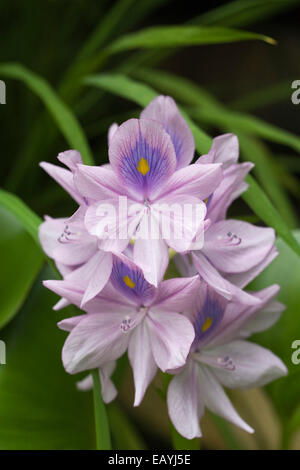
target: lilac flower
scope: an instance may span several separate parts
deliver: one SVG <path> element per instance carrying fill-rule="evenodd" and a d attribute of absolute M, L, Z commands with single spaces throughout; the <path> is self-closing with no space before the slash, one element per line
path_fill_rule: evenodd
<path fill-rule="evenodd" d="M 79 152 L 75 150 L 69 150 L 58 154 L 57 158 L 61 162 L 67 166 L 70 170 L 45 162 L 41 162 L 40 165 L 48 174 L 64 188 L 79 205 L 85 203 L 86 201 L 82 195 L 80 194 L 75 185 L 73 175 L 77 168 L 77 164 L 82 164 L 82 158 Z"/>
<path fill-rule="evenodd" d="M 193 322 L 195 330 L 195 338 L 185 366 L 172 372 L 175 374 L 169 385 L 167 398 L 170 417 L 178 432 L 188 439 L 201 436 L 199 420 L 203 415 L 206 408 L 249 432 L 253 432 L 252 428 L 238 415 L 225 393 L 222 386 L 230 388 L 245 388 L 262 386 L 273 380 L 287 374 L 286 368 L 279 358 L 263 347 L 254 344 L 244 339 L 253 333 L 270 327 L 278 318 L 284 307 L 273 299 L 279 288 L 275 285 L 254 294 L 260 301 L 259 309 L 253 306 L 244 306 L 235 302 L 228 302 L 209 286 L 202 282 L 199 286 L 197 298 L 192 306 L 188 306 L 185 312 L 186 316 Z"/>
<path fill-rule="evenodd" d="M 86 313 L 60 322 L 59 327 L 69 333 L 62 352 L 63 367 L 71 374 L 98 368 L 104 402 L 108 403 L 115 398 L 117 391 L 111 379 L 117 361 L 127 350 L 136 385 L 134 405 L 139 405 L 158 368 L 175 375 L 168 388 L 168 411 L 175 427 L 184 437 L 191 438 L 201 435 L 199 420 L 207 408 L 250 432 L 251 428 L 237 414 L 222 388 L 262 386 L 287 372 L 283 363 L 269 351 L 246 340 L 251 334 L 269 328 L 278 318 L 284 306 L 273 300 L 279 287 L 273 286 L 258 292 L 246 292 L 244 287 L 273 260 L 277 253 L 274 243 L 275 235 L 272 229 L 259 227 L 237 220 L 226 219 L 228 207 L 247 187 L 245 177 L 252 167 L 251 163 L 238 163 L 238 138 L 230 133 L 215 138 L 208 154 L 201 157 L 192 165 L 195 149 L 193 135 L 171 97 L 158 96 L 143 111 L 139 119 L 131 119 L 119 126 L 113 123 L 108 132 L 109 164 L 98 166 L 83 165 L 80 154 L 75 149 L 59 154 L 58 158 L 68 169 L 44 162 L 40 165 L 69 193 L 79 206 L 71 218 L 61 219 L 46 218 L 38 233 L 45 253 L 54 260 L 63 277 L 62 281 L 45 281 L 44 285 L 63 297 L 54 308 L 61 308 L 70 303 L 84 309 Z M 175 262 L 184 277 L 162 281 L 169 262 L 169 247 L 176 251 Z M 92 388 L 92 376 L 88 376 L 76 385 L 81 390 Z M 201 217 L 195 224 L 195 212 L 185 213 L 185 206 L 201 207 Z M 169 236 L 163 236 L 164 225 L 171 227 Z M 180 215 L 171 214 L 174 206 L 180 207 Z M 120 210 L 120 201 L 126 200 L 126 211 Z M 105 207 L 113 207 L 113 214 L 105 213 Z M 174 235 L 183 228 L 182 238 Z M 145 227 L 148 237 L 140 236 Z M 198 237 L 204 233 L 204 245 Z"/>
<path fill-rule="evenodd" d="M 59 323 L 59 327 L 70 332 L 63 349 L 62 357 L 65 368 L 70 374 L 105 366 L 118 358 L 128 349 L 129 359 L 133 369 L 136 392 L 134 405 L 139 404 L 158 367 L 164 371 L 183 366 L 194 338 L 193 326 L 188 319 L 179 313 L 192 300 L 194 291 L 198 283 L 198 277 L 173 279 L 162 282 L 157 289 L 146 281 L 140 268 L 124 256 L 123 260 L 115 258 L 110 281 L 99 295 L 85 305 L 86 314 L 64 320 Z M 76 284 L 66 281 L 44 281 L 46 286 L 73 304 L 80 306 L 84 292 L 79 279 Z"/>
<path fill-rule="evenodd" d="M 89 200 L 96 199 L 97 202 L 90 204 L 86 211 L 85 224 L 91 234 L 99 236 L 99 225 L 104 217 L 98 213 L 105 201 L 117 205 L 120 196 L 126 197 L 133 216 L 123 222 L 129 223 L 134 237 L 141 226 L 151 227 L 156 224 L 160 237 L 136 238 L 134 246 L 134 261 L 141 266 L 148 281 L 157 286 L 164 274 L 168 263 L 168 246 L 178 251 L 186 251 L 199 230 L 203 230 L 203 217 L 195 227 L 194 213 L 183 219 L 183 215 L 176 220 L 170 213 L 170 205 L 177 204 L 182 208 L 186 205 L 201 206 L 204 216 L 207 208 L 203 202 L 217 187 L 221 180 L 221 165 L 217 163 L 186 165 L 192 160 L 194 152 L 193 138 L 187 125 L 180 114 L 174 101 L 168 97 L 157 97 L 143 112 L 140 120 L 132 119 L 122 124 L 118 129 L 114 126 L 109 137 L 109 167 L 94 167 L 78 164 L 74 177 L 76 187 L 80 194 Z M 184 227 L 185 231 L 184 237 L 177 239 L 173 236 L 162 238 L 162 221 L 170 223 L 173 235 L 178 226 Z"/>

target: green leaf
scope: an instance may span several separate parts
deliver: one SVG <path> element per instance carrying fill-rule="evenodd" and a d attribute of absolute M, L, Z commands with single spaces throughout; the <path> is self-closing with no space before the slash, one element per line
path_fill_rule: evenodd
<path fill-rule="evenodd" d="M 92 371 L 93 381 L 94 412 L 95 416 L 96 433 L 97 443 L 97 450 L 111 450 L 111 445 L 109 424 L 105 406 L 102 397 L 101 386 L 99 374 L 98 370 Z"/>
<path fill-rule="evenodd" d="M 228 110 L 220 105 L 215 108 L 198 108 L 192 111 L 192 117 L 205 121 L 216 126 L 234 129 L 235 132 L 246 132 L 270 141 L 288 146 L 299 153 L 300 151 L 300 138 L 289 132 L 274 125 L 267 123 L 256 117 L 248 115 L 244 113 Z"/>
<path fill-rule="evenodd" d="M 22 65 L 17 63 L 4 63 L 0 65 L 0 75 L 3 77 L 11 78 L 19 80 L 25 83 L 43 102 L 70 146 L 81 153 L 83 160 L 86 164 L 93 164 L 93 159 L 88 142 L 80 125 L 76 117 L 68 107 L 55 92 L 45 79 L 32 72 Z"/>
<path fill-rule="evenodd" d="M 300 247 L 299 243 L 276 209 L 274 207 L 267 196 L 261 189 L 255 180 L 248 174 L 246 181 L 249 185 L 248 190 L 241 196 L 257 215 L 268 225 L 274 228 L 279 236 L 300 256 Z"/>
<path fill-rule="evenodd" d="M 41 268 L 43 257 L 42 253 L 37 247 L 35 243 L 15 217 L 3 207 L 0 207 L 0 224 L 1 228 L 0 237 L 0 255 L 1 259 L 0 282 L 0 296 L 1 300 L 0 315 L 0 328 L 6 325 L 14 316 L 22 305 L 36 276 Z"/>
<path fill-rule="evenodd" d="M 128 450 L 142 450 L 146 449 L 146 445 L 144 441 L 140 435 L 132 422 L 128 417 L 124 410 L 114 401 L 113 403 L 109 404 L 107 408 L 111 429 L 114 446 L 115 449 Z"/>
<path fill-rule="evenodd" d="M 22 226 L 29 234 L 40 247 L 38 236 L 38 228 L 42 221 L 23 201 L 13 194 L 7 191 L 0 189 L 0 206 L 5 207 L 8 211 L 14 215 Z"/>
<path fill-rule="evenodd" d="M 38 279 L 32 291 L 20 313 L 1 334 L 1 339 L 5 341 L 7 350 L 6 365 L 0 366 L 0 449 L 30 450 L 49 449 L 95 449 L 95 439 L 92 394 L 88 392 L 78 392 L 75 383 L 78 378 L 67 374 L 63 368 L 61 360 L 61 351 L 66 334 L 58 329 L 56 324 L 62 317 L 62 313 L 52 311 L 52 307 L 56 300 L 56 296 L 41 285 L 42 279 L 54 278 L 54 273 L 49 269 L 43 273 L 43 277 Z M 63 317 L 67 316 L 65 309 Z"/>
<path fill-rule="evenodd" d="M 292 228 L 297 226 L 298 222 L 297 218 L 294 212 L 293 207 L 285 191 L 282 186 L 280 176 L 285 174 L 285 169 L 283 168 L 280 173 L 276 171 L 276 163 L 269 152 L 267 147 L 261 142 L 253 137 L 240 132 L 238 134 L 243 159 L 251 161 L 255 164 L 254 171 L 260 183 L 280 213 L 285 222 Z"/>
<path fill-rule="evenodd" d="M 256 290 L 264 288 L 274 283 L 280 284 L 280 291 L 277 297 L 286 307 L 279 321 L 270 330 L 254 335 L 253 340 L 270 349 L 282 359 L 288 368 L 289 374 L 269 385 L 268 389 L 272 395 L 274 403 L 285 422 L 291 417 L 293 411 L 299 404 L 299 388 L 300 374 L 299 365 L 292 364 L 292 345 L 293 341 L 300 338 L 300 313 L 299 309 L 300 301 L 300 261 L 282 239 L 278 239 L 276 244 L 279 251 L 279 255 L 267 268 L 262 274 L 251 283 L 250 288 Z M 295 231 L 294 236 L 300 242 L 300 231 Z"/>
<path fill-rule="evenodd" d="M 118 39 L 108 48 L 107 53 L 114 53 L 138 48 L 147 49 L 152 49 L 166 47 L 173 47 L 224 43 L 251 40 L 261 40 L 271 44 L 275 43 L 274 39 L 261 34 L 219 27 L 191 26 L 163 26 L 161 27 L 153 27 L 129 34 Z"/>
<path fill-rule="evenodd" d="M 137 82 L 132 80 L 124 75 L 118 74 L 101 74 L 89 76 L 83 79 L 83 83 L 101 88 L 102 89 L 132 101 L 138 104 L 143 107 L 147 105 L 157 94 L 152 88 L 142 83 Z"/>

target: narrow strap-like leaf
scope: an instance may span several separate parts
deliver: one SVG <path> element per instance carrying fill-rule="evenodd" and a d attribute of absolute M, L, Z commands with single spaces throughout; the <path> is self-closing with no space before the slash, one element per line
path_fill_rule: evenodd
<path fill-rule="evenodd" d="M 15 195 L 11 193 L 4 190 L 0 189 L 0 205 L 4 207 L 16 217 L 23 227 L 31 236 L 34 240 L 40 247 L 38 236 L 38 228 L 42 221 L 24 202 Z"/>
<path fill-rule="evenodd" d="M 102 450 L 111 450 L 111 443 L 109 425 L 105 406 L 103 402 L 101 390 L 101 386 L 99 374 L 98 370 L 94 370 L 92 373 L 93 379 L 93 386 L 94 408 L 96 435 L 97 449 Z"/>
<path fill-rule="evenodd" d="M 172 47 L 209 44 L 216 44 L 241 41 L 250 40 L 261 40 L 273 45 L 276 42 L 271 38 L 261 34 L 221 27 L 211 26 L 198 26 L 182 25 L 180 26 L 164 26 L 147 28 L 134 33 L 128 34 L 116 40 L 108 49 L 109 53 L 121 52 L 121 51 L 140 48 L 143 49 L 151 49 L 165 47 Z"/>
<path fill-rule="evenodd" d="M 84 162 L 87 164 L 93 164 L 93 157 L 88 142 L 82 129 L 76 117 L 65 103 L 61 99 L 52 88 L 45 79 L 32 72 L 22 65 L 17 63 L 4 63 L 0 65 L 0 76 L 19 80 L 26 84 L 31 90 L 39 96 L 54 119 L 58 127 L 64 136 L 71 148 L 78 150 L 81 154 Z"/>

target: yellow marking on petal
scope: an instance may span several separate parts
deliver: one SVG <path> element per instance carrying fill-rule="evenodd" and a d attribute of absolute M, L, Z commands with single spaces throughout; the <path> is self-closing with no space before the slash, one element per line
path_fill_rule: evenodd
<path fill-rule="evenodd" d="M 149 171 L 150 169 L 147 160 L 142 157 L 138 164 L 137 169 L 141 174 L 145 176 Z"/>
<path fill-rule="evenodd" d="M 126 285 L 130 288 L 131 288 L 131 289 L 135 287 L 135 285 L 136 285 L 128 275 L 127 275 L 123 277 L 123 280 Z"/>
<path fill-rule="evenodd" d="M 207 197 L 204 201 L 206 205 L 209 199 L 209 197 Z"/>
<path fill-rule="evenodd" d="M 207 331 L 211 326 L 213 322 L 212 318 L 211 317 L 207 317 L 204 324 L 203 323 L 202 329 L 201 329 L 203 333 Z"/>

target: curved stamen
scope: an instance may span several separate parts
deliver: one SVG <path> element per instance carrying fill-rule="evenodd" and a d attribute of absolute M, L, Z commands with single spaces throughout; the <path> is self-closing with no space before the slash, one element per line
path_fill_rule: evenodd
<path fill-rule="evenodd" d="M 233 233 L 229 231 L 228 233 L 227 231 L 226 237 L 221 236 L 221 235 L 217 237 L 217 243 L 218 241 L 224 246 L 237 246 L 242 242 L 242 238 Z"/>
<path fill-rule="evenodd" d="M 229 356 L 225 356 L 225 357 L 222 358 L 222 357 L 217 358 L 217 362 L 221 365 L 221 367 L 227 370 L 234 371 L 236 367 L 235 366 L 232 360 Z"/>
<path fill-rule="evenodd" d="M 195 358 L 201 362 L 213 367 L 218 368 L 224 369 L 229 371 L 233 371 L 237 368 L 236 367 L 233 361 L 230 357 L 231 356 L 217 357 L 211 356 L 207 354 L 198 353 L 195 357 Z"/>
<path fill-rule="evenodd" d="M 66 225 L 64 230 L 58 238 L 58 242 L 63 243 L 70 243 L 79 239 L 81 235 L 81 232 L 71 232 L 69 229 L 68 225 Z"/>
<path fill-rule="evenodd" d="M 134 322 L 132 322 L 131 318 L 128 316 L 126 316 L 121 323 L 120 327 L 121 329 L 124 333 L 128 331 L 128 330 L 134 326 Z"/>

